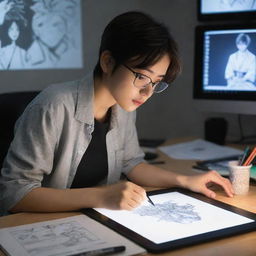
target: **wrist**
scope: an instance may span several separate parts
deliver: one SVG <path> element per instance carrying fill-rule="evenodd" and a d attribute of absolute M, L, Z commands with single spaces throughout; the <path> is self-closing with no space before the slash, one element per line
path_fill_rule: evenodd
<path fill-rule="evenodd" d="M 184 175 L 177 175 L 176 178 L 176 186 L 186 188 L 188 183 L 188 176 Z"/>
<path fill-rule="evenodd" d="M 95 187 L 91 188 L 83 188 L 82 187 L 80 196 L 82 203 L 82 208 L 101 208 L 104 194 L 104 191 L 102 187 Z"/>

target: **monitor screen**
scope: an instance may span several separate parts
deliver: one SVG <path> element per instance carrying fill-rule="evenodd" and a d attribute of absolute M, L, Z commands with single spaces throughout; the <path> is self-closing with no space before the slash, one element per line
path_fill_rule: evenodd
<path fill-rule="evenodd" d="M 79 69 L 83 68 L 82 38 L 81 19 L 81 13 L 80 0 L 74 0 L 70 1 L 64 0 L 50 0 L 46 1 L 40 0 L 0 0 L 0 70 L 18 70 L 53 69 Z"/>
<path fill-rule="evenodd" d="M 200 26 L 196 28 L 195 57 L 195 67 L 194 98 L 197 99 L 218 100 L 217 104 L 221 104 L 226 103 L 230 105 L 232 112 L 237 112 L 241 111 L 246 113 L 251 112 L 255 113 L 256 110 L 244 110 L 244 108 L 239 109 L 233 108 L 236 105 L 244 103 L 247 104 L 256 100 L 256 25 L 251 25 L 205 26 Z M 220 109 L 224 112 L 230 112 L 229 109 L 224 109 Z M 209 105 L 214 102 L 208 101 Z"/>
<path fill-rule="evenodd" d="M 207 20 L 230 19 L 234 19 L 255 18 L 256 10 L 256 0 L 213 0 L 198 0 L 198 18 L 201 20 Z"/>

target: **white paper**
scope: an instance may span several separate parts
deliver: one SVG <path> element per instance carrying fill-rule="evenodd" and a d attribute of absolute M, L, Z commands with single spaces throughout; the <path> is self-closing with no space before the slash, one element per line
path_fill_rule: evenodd
<path fill-rule="evenodd" d="M 145 250 L 132 242 L 106 227 L 84 215 L 79 215 L 77 216 L 25 225 L 8 228 L 0 229 L 0 245 L 9 255 L 14 256 L 65 256 L 108 247 L 118 246 L 122 245 L 126 247 L 125 251 L 115 255 L 133 255 L 145 252 Z"/>
<path fill-rule="evenodd" d="M 104 209 L 94 209 L 121 224 L 137 233 L 155 243 L 162 243 L 209 232 L 247 223 L 253 222 L 254 220 L 223 209 L 186 195 L 176 192 L 171 192 L 162 194 L 149 196 L 156 206 L 152 206 L 146 200 L 143 205 L 132 211 L 116 211 Z"/>
<path fill-rule="evenodd" d="M 189 142 L 181 143 L 173 145 L 159 147 L 159 150 L 166 154 L 170 157 L 178 159 L 204 160 L 209 160 L 218 158 L 222 158 L 236 155 L 240 155 L 243 154 L 243 151 L 229 147 L 225 146 L 221 146 L 201 139 L 197 139 Z"/>

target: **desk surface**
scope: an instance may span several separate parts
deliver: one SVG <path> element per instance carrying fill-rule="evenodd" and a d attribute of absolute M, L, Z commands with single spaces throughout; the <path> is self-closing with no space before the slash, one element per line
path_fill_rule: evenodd
<path fill-rule="evenodd" d="M 164 256 L 189 256 L 193 255 L 198 256 L 225 256 L 229 255 L 236 256 L 256 256 L 256 231 L 252 232 L 227 238 L 205 243 L 188 247 L 181 249 L 160 254 Z M 65 213 L 20 213 L 7 216 L 0 218 L 0 228 L 8 227 L 55 219 L 72 216 L 80 214 L 79 212 L 69 212 Z M 250 184 L 250 190 L 248 194 L 244 196 L 235 196 L 231 198 L 226 197 L 225 193 L 218 187 L 213 187 L 217 194 L 216 200 L 218 200 L 237 207 L 256 213 L 256 182 Z M 167 163 L 160 166 L 178 172 L 188 174 L 193 174 L 192 167 L 195 161 L 189 160 L 178 160 L 172 159 L 161 153 L 160 154 L 159 160 L 163 160 Z M 185 140 L 170 140 L 168 144 L 177 143 Z M 0 250 L 0 256 L 6 255 Z M 154 254 L 146 254 L 150 256 Z"/>

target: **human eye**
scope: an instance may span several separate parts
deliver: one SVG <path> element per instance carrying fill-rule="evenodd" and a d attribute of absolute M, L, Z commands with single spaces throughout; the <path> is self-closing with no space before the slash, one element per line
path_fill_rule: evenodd
<path fill-rule="evenodd" d="M 136 73 L 136 78 L 139 80 L 144 81 L 148 80 L 148 77 L 140 73 Z"/>

